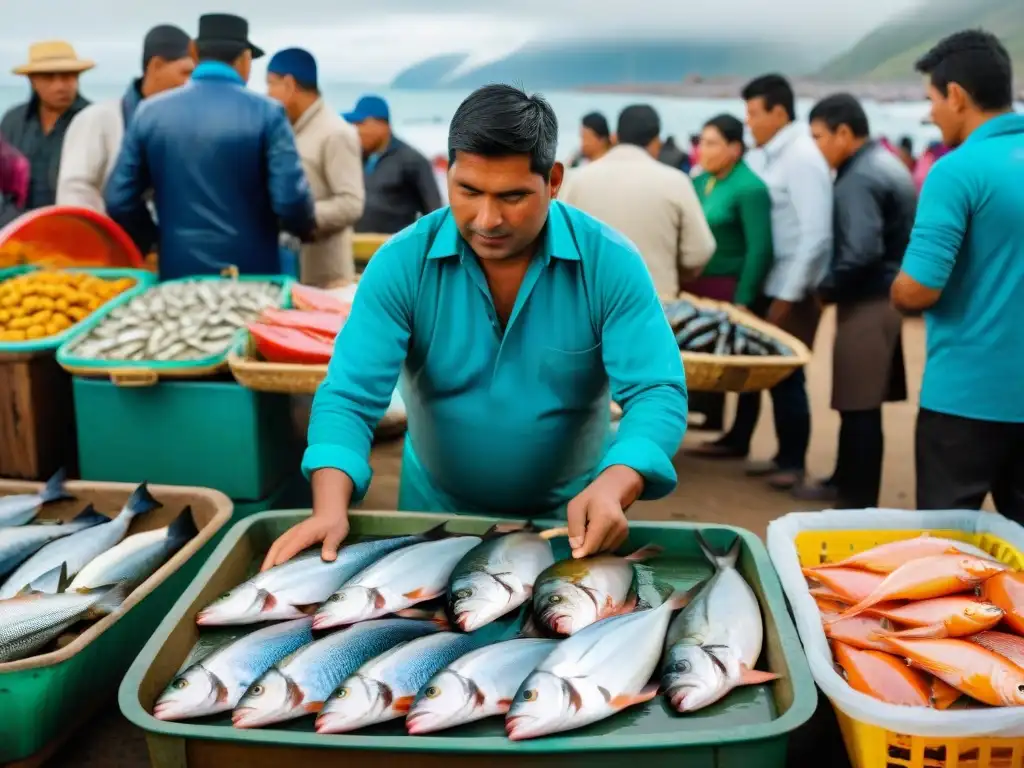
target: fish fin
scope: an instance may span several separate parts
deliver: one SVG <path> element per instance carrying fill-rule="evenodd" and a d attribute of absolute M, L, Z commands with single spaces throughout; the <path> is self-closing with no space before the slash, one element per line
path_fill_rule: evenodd
<path fill-rule="evenodd" d="M 655 557 L 663 552 L 663 547 L 652 543 L 644 546 L 624 558 L 631 562 L 641 562 Z"/>
<path fill-rule="evenodd" d="M 804 576 L 810 583 L 809 586 L 817 585 L 818 586 L 822 586 L 815 569 L 805 567 L 801 569 Z"/>
<path fill-rule="evenodd" d="M 311 701 L 304 704 L 301 708 L 307 713 L 312 714 L 316 714 L 320 713 L 325 705 L 325 701 Z"/>
<path fill-rule="evenodd" d="M 404 696 L 396 699 L 392 702 L 392 709 L 398 712 L 404 713 L 408 713 L 414 701 L 415 697 L 413 696 Z"/>
<path fill-rule="evenodd" d="M 93 525 L 109 522 L 110 518 L 100 513 L 95 509 L 94 505 L 90 503 L 69 522 L 83 523 L 87 522 Z"/>
<path fill-rule="evenodd" d="M 513 700 L 508 698 L 502 698 L 497 701 L 495 706 L 499 714 L 504 714 L 508 712 L 512 704 Z"/>
<path fill-rule="evenodd" d="M 39 496 L 44 504 L 66 499 L 73 499 L 76 497 L 66 492 L 65 483 L 67 479 L 67 473 L 65 468 L 60 468 L 46 483 Z"/>
<path fill-rule="evenodd" d="M 315 603 L 311 604 L 298 606 L 291 606 L 301 613 L 307 616 L 313 616 L 319 608 L 321 604 Z"/>
<path fill-rule="evenodd" d="M 42 574 L 31 582 L 25 585 L 17 592 L 17 596 L 22 596 L 39 593 L 46 594 L 56 594 L 64 592 L 69 582 L 66 562 L 62 562 L 60 566 L 54 568 Z"/>
<path fill-rule="evenodd" d="M 708 581 L 704 580 L 686 590 L 679 590 L 672 593 L 665 602 L 670 603 L 672 611 L 676 611 L 686 607 L 697 595 L 701 591 Z"/>
<path fill-rule="evenodd" d="M 431 599 L 437 595 L 432 594 L 426 589 L 421 587 L 407 593 L 403 593 L 403 597 L 412 600 L 417 600 L 421 601 Z M 374 600 L 378 608 L 384 607 L 384 597 L 378 593 Z"/>
<path fill-rule="evenodd" d="M 261 589 L 263 604 L 261 608 L 261 612 L 271 612 L 278 604 L 277 598 L 272 594 Z"/>
<path fill-rule="evenodd" d="M 377 590 L 373 589 L 372 591 L 374 596 L 373 603 L 374 601 L 374 607 L 379 610 L 385 608 L 387 602 L 384 596 Z"/>
<path fill-rule="evenodd" d="M 181 512 L 178 516 L 168 527 L 168 538 L 176 543 L 184 544 L 198 534 L 198 529 L 194 520 L 192 506 L 188 505 Z"/>
<path fill-rule="evenodd" d="M 411 607 L 395 611 L 393 615 L 397 617 L 418 620 L 432 620 L 435 618 L 437 611 L 421 608 Z"/>
<path fill-rule="evenodd" d="M 659 688 L 658 684 L 650 684 L 636 694 L 621 694 L 610 698 L 608 702 L 611 707 L 617 710 L 621 710 L 631 706 L 647 702 L 653 699 L 657 696 Z"/>
<path fill-rule="evenodd" d="M 767 683 L 779 679 L 781 676 L 775 673 L 748 668 L 745 664 L 741 664 L 740 669 L 741 673 L 738 685 L 755 685 Z"/>
<path fill-rule="evenodd" d="M 211 673 L 208 673 L 216 693 L 215 701 L 219 704 L 228 704 L 229 692 L 226 687 L 220 679 Z"/>
<path fill-rule="evenodd" d="M 446 521 L 420 534 L 420 537 L 426 540 L 433 540 L 442 539 L 450 535 L 447 529 L 448 521 Z"/>
<path fill-rule="evenodd" d="M 612 697 L 610 691 L 606 688 L 602 686 L 598 686 L 597 688 L 599 692 L 602 695 L 606 702 L 610 702 Z"/>
<path fill-rule="evenodd" d="M 161 503 L 154 499 L 149 490 L 146 482 L 142 482 L 133 492 L 125 504 L 123 510 L 133 516 L 141 515 L 163 506 Z"/>
<path fill-rule="evenodd" d="M 563 679 L 563 686 L 568 696 L 570 706 L 577 712 L 581 711 L 583 704 L 582 696 L 580 695 L 579 691 L 570 681 Z"/>
<path fill-rule="evenodd" d="M 940 623 L 897 631 L 888 630 L 883 627 L 883 632 L 876 631 L 876 634 L 886 637 L 917 639 L 944 639 L 949 637 L 949 632 L 945 625 Z"/>
<path fill-rule="evenodd" d="M 108 615 L 116 611 L 132 591 L 132 585 L 122 582 L 113 585 L 109 585 L 85 591 L 90 594 L 100 592 L 104 593 L 100 599 L 90 607 L 84 615 L 85 618 L 95 618 Z"/>
<path fill-rule="evenodd" d="M 500 537 L 507 534 L 520 532 L 527 529 L 524 524 L 516 523 L 496 523 L 490 527 L 487 531 L 485 531 L 481 538 L 485 541 Z"/>

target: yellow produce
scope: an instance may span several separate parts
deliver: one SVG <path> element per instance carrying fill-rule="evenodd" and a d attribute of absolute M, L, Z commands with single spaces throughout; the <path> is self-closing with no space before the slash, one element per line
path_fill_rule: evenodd
<path fill-rule="evenodd" d="M 21 341 L 42 339 L 59 334 L 84 319 L 112 299 L 135 285 L 133 278 L 106 279 L 83 272 L 48 269 L 31 272 L 0 282 L 0 342 Z"/>

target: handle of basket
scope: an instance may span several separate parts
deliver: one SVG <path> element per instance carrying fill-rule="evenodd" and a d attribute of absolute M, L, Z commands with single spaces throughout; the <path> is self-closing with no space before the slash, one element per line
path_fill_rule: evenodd
<path fill-rule="evenodd" d="M 237 265 L 230 265 L 221 270 L 221 276 L 228 279 L 237 280 L 240 274 Z"/>
<path fill-rule="evenodd" d="M 153 386 L 157 383 L 159 378 L 157 373 L 153 370 L 149 369 L 118 369 L 109 371 L 109 376 L 111 381 L 115 386 L 127 388 L 132 388 Z"/>

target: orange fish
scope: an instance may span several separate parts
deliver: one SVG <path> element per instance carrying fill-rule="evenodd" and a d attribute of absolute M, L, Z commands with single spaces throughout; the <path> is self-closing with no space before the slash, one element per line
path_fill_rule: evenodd
<path fill-rule="evenodd" d="M 946 710 L 962 697 L 963 694 L 937 677 L 932 677 L 930 685 L 930 701 L 933 708 L 940 710 Z"/>
<path fill-rule="evenodd" d="M 835 659 L 845 672 L 847 682 L 853 689 L 887 703 L 900 705 L 928 707 L 930 703 L 930 686 L 924 675 L 908 666 L 900 659 L 888 653 L 871 650 L 859 650 L 841 642 L 832 642 Z"/>
<path fill-rule="evenodd" d="M 1007 625 L 1019 634 L 1024 634 L 1024 573 L 1012 571 L 1007 571 L 993 577 L 985 582 L 982 589 L 982 594 L 985 599 L 1001 608 L 1005 613 L 1004 619 Z"/>
<path fill-rule="evenodd" d="M 907 639 L 890 637 L 886 640 L 892 647 L 916 666 L 923 669 L 976 700 L 992 706 L 1024 706 L 1024 670 L 1003 657 L 977 644 L 961 639 Z"/>
<path fill-rule="evenodd" d="M 837 615 L 843 612 L 848 607 L 848 603 L 837 599 L 838 596 L 827 596 L 815 595 L 812 589 L 812 595 L 813 595 L 820 613 L 823 615 Z"/>
<path fill-rule="evenodd" d="M 898 637 L 964 637 L 994 627 L 1003 617 L 1003 610 L 990 603 L 979 601 L 972 597 L 960 595 L 917 601 L 898 606 L 880 605 L 870 608 L 866 612 L 912 628 L 887 635 Z"/>
<path fill-rule="evenodd" d="M 838 596 L 845 601 L 854 603 L 864 599 L 884 581 L 884 576 L 865 571 L 848 568 L 836 568 L 825 571 L 818 571 L 804 567 L 803 574 L 810 580 L 823 586 L 829 591 L 823 594 L 820 589 L 811 590 L 813 595 L 826 597 Z"/>
<path fill-rule="evenodd" d="M 863 615 L 831 623 L 825 623 L 824 632 L 828 638 L 864 650 L 873 650 L 891 653 L 891 649 L 878 634 L 883 631 L 883 624 L 881 619 Z"/>
<path fill-rule="evenodd" d="M 950 539 L 935 537 L 924 534 L 918 537 L 882 544 L 838 562 L 819 565 L 814 569 L 849 568 L 856 568 L 883 574 L 889 574 L 911 560 L 942 554 L 963 554 L 962 544 Z"/>
<path fill-rule="evenodd" d="M 1019 667 L 1024 668 L 1024 639 L 1012 634 L 992 631 L 985 631 L 968 638 L 972 642 L 985 648 L 1007 659 Z"/>
<path fill-rule="evenodd" d="M 871 593 L 842 614 L 840 618 L 850 618 L 885 601 L 900 599 L 919 600 L 941 597 L 970 590 L 996 574 L 1006 570 L 1008 566 L 997 562 L 968 555 L 952 554 L 941 554 L 922 558 L 905 563 L 887 576 Z"/>

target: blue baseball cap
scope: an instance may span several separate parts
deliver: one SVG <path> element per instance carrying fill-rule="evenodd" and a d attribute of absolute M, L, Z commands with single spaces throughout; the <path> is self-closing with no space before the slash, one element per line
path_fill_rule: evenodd
<path fill-rule="evenodd" d="M 318 75 L 316 61 L 312 54 L 302 48 L 289 48 L 278 52 L 273 56 L 268 64 L 267 71 L 278 76 L 292 76 L 298 83 L 315 88 L 318 84 Z"/>
<path fill-rule="evenodd" d="M 387 102 L 381 97 L 374 95 L 368 95 L 360 98 L 351 112 L 342 113 L 342 117 L 348 122 L 357 124 L 369 119 L 375 119 L 389 122 L 390 114 Z"/>

